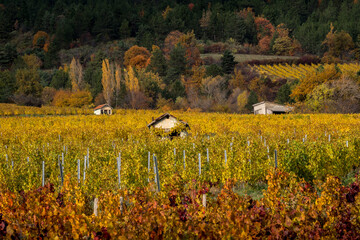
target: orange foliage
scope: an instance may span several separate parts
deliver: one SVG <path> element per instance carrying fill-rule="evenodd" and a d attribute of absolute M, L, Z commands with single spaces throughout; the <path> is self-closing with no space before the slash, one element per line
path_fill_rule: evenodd
<path fill-rule="evenodd" d="M 261 17 L 256 17 L 254 21 L 256 26 L 258 40 L 266 36 L 268 36 L 272 37 L 274 32 L 275 32 L 275 28 L 274 27 L 268 19 Z"/>
<path fill-rule="evenodd" d="M 55 94 L 52 104 L 55 106 L 60 107 L 82 107 L 90 105 L 92 100 L 91 93 L 87 91 L 82 91 L 72 92 L 65 90 L 58 90 Z"/>
<path fill-rule="evenodd" d="M 241 10 L 237 13 L 237 15 L 244 19 L 246 19 L 249 15 L 250 14 L 254 19 L 255 17 L 255 13 L 254 13 L 252 8 L 250 7 L 246 8 L 245 8 Z"/>
<path fill-rule="evenodd" d="M 70 102 L 70 106 L 73 107 L 82 107 L 87 106 L 91 104 L 92 98 L 91 93 L 88 91 L 76 91 L 78 92 L 73 92 L 71 95 Z"/>
<path fill-rule="evenodd" d="M 199 49 L 197 48 L 195 35 L 193 31 L 186 34 L 185 34 L 180 37 L 179 42 L 186 50 L 186 57 L 190 66 L 195 65 L 200 65 L 202 62 Z"/>
<path fill-rule="evenodd" d="M 143 68 L 147 67 L 148 63 L 149 65 L 150 59 L 150 58 L 143 55 L 138 55 L 130 59 L 130 61 L 129 65 L 137 68 Z"/>
<path fill-rule="evenodd" d="M 164 47 L 163 50 L 166 58 L 169 58 L 170 53 L 178 42 L 179 42 L 180 38 L 185 34 L 177 30 L 169 33 L 165 39 L 164 43 Z"/>
<path fill-rule="evenodd" d="M 124 64 L 126 67 L 130 66 L 134 67 L 143 68 L 147 66 L 146 63 L 148 59 L 149 59 L 151 55 L 149 51 L 146 48 L 135 45 L 136 46 L 131 47 L 128 51 L 125 52 L 124 59 Z"/>
<path fill-rule="evenodd" d="M 278 33 L 279 37 L 287 37 L 289 36 L 289 32 L 288 28 L 286 28 L 285 24 L 282 23 L 280 24 L 276 27 L 276 32 Z"/>
<path fill-rule="evenodd" d="M 271 38 L 270 36 L 266 36 L 260 39 L 258 44 L 260 52 L 265 53 L 269 51 L 270 49 Z"/>
<path fill-rule="evenodd" d="M 257 37 L 259 41 L 258 45 L 260 49 L 260 52 L 264 53 L 270 50 L 270 43 L 272 38 L 275 31 L 275 29 L 274 27 L 268 19 L 261 17 L 256 17 L 255 19 L 255 23 L 257 31 Z"/>
<path fill-rule="evenodd" d="M 187 93 L 193 89 L 199 89 L 199 88 L 201 85 L 202 81 L 205 77 L 206 73 L 206 69 L 202 66 L 200 66 L 194 65 L 191 70 L 192 74 L 192 75 L 187 77 L 183 76 L 182 76 L 181 80 L 185 87 Z"/>
<path fill-rule="evenodd" d="M 58 90 L 55 94 L 52 104 L 55 106 L 59 107 L 70 106 L 69 100 L 71 95 L 71 92 L 66 90 Z"/>
<path fill-rule="evenodd" d="M 43 31 L 39 31 L 34 35 L 33 40 L 33 47 L 38 47 L 43 48 L 45 52 L 47 52 L 50 44 L 50 39 L 49 35 L 45 32 Z M 38 41 L 42 40 L 45 42 L 40 42 Z"/>

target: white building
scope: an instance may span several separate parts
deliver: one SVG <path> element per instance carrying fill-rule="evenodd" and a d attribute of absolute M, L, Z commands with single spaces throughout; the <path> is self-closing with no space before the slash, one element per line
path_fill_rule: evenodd
<path fill-rule="evenodd" d="M 111 106 L 107 104 L 102 104 L 104 105 L 100 105 L 95 108 L 94 109 L 94 114 L 97 115 L 112 115 L 112 108 Z"/>
<path fill-rule="evenodd" d="M 257 103 L 253 105 L 253 110 L 255 115 L 260 114 L 268 115 L 269 114 L 282 114 L 287 113 L 292 111 L 294 109 L 291 107 L 286 106 L 279 104 L 274 103 L 270 102 L 264 101 L 263 102 Z"/>

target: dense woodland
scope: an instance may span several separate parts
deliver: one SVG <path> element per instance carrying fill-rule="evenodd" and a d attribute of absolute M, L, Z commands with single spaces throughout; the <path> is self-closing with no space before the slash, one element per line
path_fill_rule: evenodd
<path fill-rule="evenodd" d="M 114 0 L 110 1 L 96 0 L 61 0 L 41 1 L 5 0 L 0 2 L 0 102 L 14 102 L 21 105 L 47 105 L 81 107 L 89 107 L 106 102 L 117 108 L 136 108 L 193 109 L 204 111 L 217 111 L 250 113 L 252 103 L 264 100 L 294 104 L 299 111 L 338 112 L 360 112 L 359 74 L 345 74 L 338 70 L 337 63 L 358 61 L 360 57 L 360 26 L 357 22 L 360 15 L 360 3 L 356 0 L 340 1 L 302 0 L 286 1 L 282 0 L 264 1 L 259 0 L 203 1 L 175 1 L 163 0 L 141 1 Z M 280 60 L 239 63 L 234 62 L 234 54 L 292 55 L 300 58 L 282 62 L 289 64 L 335 63 L 329 66 L 321 65 L 316 73 L 303 79 L 269 79 L 252 70 L 248 64 L 277 64 Z M 220 61 L 210 56 L 214 53 L 223 54 Z"/>

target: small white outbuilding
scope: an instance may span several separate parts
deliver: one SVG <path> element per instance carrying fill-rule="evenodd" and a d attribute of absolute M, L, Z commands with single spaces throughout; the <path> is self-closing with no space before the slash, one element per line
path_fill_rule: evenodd
<path fill-rule="evenodd" d="M 183 137 L 187 136 L 187 131 L 185 130 L 190 129 L 190 128 L 188 123 L 181 120 L 179 120 L 174 116 L 168 113 L 165 113 L 151 122 L 146 126 L 150 129 L 153 128 L 162 130 L 166 133 L 170 133 L 171 137 L 175 136 L 179 136 Z M 174 128 L 175 130 L 179 125 L 181 128 L 180 132 L 177 131 L 173 132 Z"/>
<path fill-rule="evenodd" d="M 294 108 L 283 105 L 265 101 L 262 102 L 258 103 L 257 103 L 253 105 L 253 111 L 255 115 L 261 114 L 265 115 L 272 114 L 284 114 L 292 111 L 293 109 Z"/>
<path fill-rule="evenodd" d="M 94 114 L 97 115 L 112 115 L 112 107 L 110 105 L 106 104 L 101 104 L 103 105 L 100 105 L 95 108 L 94 109 Z"/>

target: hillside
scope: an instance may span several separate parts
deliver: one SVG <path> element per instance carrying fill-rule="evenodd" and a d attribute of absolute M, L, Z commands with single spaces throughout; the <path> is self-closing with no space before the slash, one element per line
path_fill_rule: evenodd
<path fill-rule="evenodd" d="M 358 1 L 319 1 L 299 0 L 288 2 L 278 1 L 234 1 L 168 1 L 164 0 L 142 1 L 119 1 L 79 0 L 35 1 L 5 0 L 0 5 L 0 101 L 32 106 L 53 105 L 60 107 L 89 107 L 106 102 L 117 108 L 132 108 L 197 109 L 203 111 L 212 111 L 250 113 L 253 102 L 265 100 L 298 105 L 303 112 L 316 110 L 308 104 L 321 93 L 308 93 L 299 98 L 292 92 L 305 76 L 296 79 L 284 77 L 272 84 L 267 77 L 246 65 L 343 63 L 356 62 L 360 57 L 359 28 L 357 23 L 360 7 Z M 344 91 L 343 96 L 351 96 L 351 100 L 341 99 L 357 105 L 359 91 L 357 74 L 347 75 L 341 72 L 329 81 L 320 81 L 313 83 L 311 89 L 321 88 L 329 90 L 331 103 L 337 102 L 334 92 Z M 335 107 L 328 107 L 322 102 L 316 111 L 342 111 Z M 351 89 L 344 89 L 336 82 L 338 78 L 346 78 Z M 285 95 L 280 88 L 287 89 Z"/>

